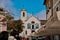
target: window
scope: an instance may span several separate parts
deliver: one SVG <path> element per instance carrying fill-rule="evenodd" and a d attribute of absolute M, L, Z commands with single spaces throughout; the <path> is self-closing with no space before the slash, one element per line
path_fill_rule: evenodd
<path fill-rule="evenodd" d="M 26 33 L 27 35 L 27 30 Z"/>
<path fill-rule="evenodd" d="M 35 32 L 35 30 L 34 31 L 33 29 L 31 33 Z"/>
<path fill-rule="evenodd" d="M 31 29 L 31 24 L 29 22 L 27 25 L 28 30 L 29 29 Z"/>
<path fill-rule="evenodd" d="M 47 10 L 47 15 L 49 11 L 50 10 Z"/>
<path fill-rule="evenodd" d="M 23 17 L 25 17 L 25 12 L 23 12 Z"/>
<path fill-rule="evenodd" d="M 36 30 L 37 29 L 39 28 L 39 24 L 37 22 L 35 25 Z"/>
<path fill-rule="evenodd" d="M 51 9 L 51 7 L 48 8 Z"/>
<path fill-rule="evenodd" d="M 34 29 L 34 25 L 32 25 L 32 29 Z"/>
<path fill-rule="evenodd" d="M 49 12 L 49 10 L 46 11 Z"/>
<path fill-rule="evenodd" d="M 34 21 L 30 22 L 34 24 L 35 22 Z"/>
<path fill-rule="evenodd" d="M 57 6 L 56 11 L 58 11 L 58 7 Z"/>

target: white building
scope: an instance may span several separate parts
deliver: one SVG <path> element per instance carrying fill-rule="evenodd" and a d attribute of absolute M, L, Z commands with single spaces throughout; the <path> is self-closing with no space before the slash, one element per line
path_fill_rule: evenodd
<path fill-rule="evenodd" d="M 41 23 L 39 19 L 32 15 L 30 18 L 28 18 L 27 13 L 28 12 L 24 9 L 22 9 L 20 15 L 21 13 L 20 17 L 21 15 L 21 20 L 23 21 L 24 25 L 25 28 L 24 28 L 22 33 L 20 33 L 20 36 L 25 37 L 29 38 L 27 37 L 31 36 L 35 36 L 33 35 L 34 33 L 35 32 L 41 28 Z"/>

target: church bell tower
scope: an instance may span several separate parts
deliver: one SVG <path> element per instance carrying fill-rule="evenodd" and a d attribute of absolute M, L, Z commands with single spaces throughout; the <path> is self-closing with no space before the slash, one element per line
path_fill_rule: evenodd
<path fill-rule="evenodd" d="M 21 19 L 24 23 L 27 19 L 27 13 L 25 9 L 22 9 L 20 14 L 21 18 Z"/>

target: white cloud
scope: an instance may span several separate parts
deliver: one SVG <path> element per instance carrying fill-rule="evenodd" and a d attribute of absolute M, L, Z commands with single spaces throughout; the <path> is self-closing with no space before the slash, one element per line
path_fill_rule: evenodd
<path fill-rule="evenodd" d="M 13 2 L 10 0 L 0 0 L 0 7 L 6 8 L 7 7 L 12 7 L 13 6 Z"/>
<path fill-rule="evenodd" d="M 46 11 L 44 10 L 40 11 L 42 12 L 37 13 L 36 17 L 37 15 L 37 19 L 38 18 L 41 20 L 46 20 Z"/>
<path fill-rule="evenodd" d="M 6 9 L 7 10 L 12 14 L 12 13 L 16 15 L 12 15 L 17 18 L 18 18 L 16 13 L 18 13 L 17 9 L 14 7 L 14 3 L 10 0 L 0 0 L 0 9 L 1 7 Z"/>
<path fill-rule="evenodd" d="M 28 18 L 29 18 L 33 15 L 31 13 L 27 13 Z"/>

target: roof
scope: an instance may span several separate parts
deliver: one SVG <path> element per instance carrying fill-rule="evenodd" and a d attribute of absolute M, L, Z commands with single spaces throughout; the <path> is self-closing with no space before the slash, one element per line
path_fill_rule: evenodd
<path fill-rule="evenodd" d="M 26 20 L 27 21 L 33 16 L 34 17 L 38 20 L 40 21 L 38 18 L 32 15 L 31 17 Z"/>
<path fill-rule="evenodd" d="M 59 35 L 60 33 L 60 29 L 46 29 L 42 30 L 39 30 L 41 31 L 35 34 L 36 35 L 43 36 L 54 35 Z"/>

